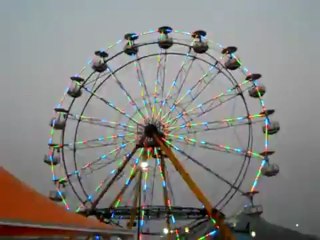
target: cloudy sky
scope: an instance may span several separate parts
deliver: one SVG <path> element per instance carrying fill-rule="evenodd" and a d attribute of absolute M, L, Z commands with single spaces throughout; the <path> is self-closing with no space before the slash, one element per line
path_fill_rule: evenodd
<path fill-rule="evenodd" d="M 274 223 L 293 228 L 296 223 L 300 224 L 301 231 L 320 235 L 318 224 L 320 212 L 320 178 L 319 174 L 320 164 L 319 150 L 320 146 L 319 109 L 318 105 L 320 84 L 318 73 L 320 30 L 319 0 L 276 0 L 260 1 L 247 0 L 211 1 L 207 0 L 197 1 L 168 0 L 158 1 L 143 0 L 129 1 L 31 1 L 3 0 L 0 3 L 0 79 L 1 83 L 0 106 L 1 113 L 0 140 L 1 164 L 42 193 L 47 194 L 49 187 L 49 172 L 42 162 L 43 155 L 47 150 L 48 124 L 54 104 L 62 94 L 70 76 L 81 68 L 93 51 L 121 37 L 124 33 L 133 31 L 140 32 L 163 25 L 169 25 L 175 28 L 190 31 L 201 28 L 207 30 L 213 39 L 226 45 L 237 45 L 242 59 L 250 69 L 263 74 L 268 91 L 266 98 L 267 105 L 277 110 L 277 118 L 281 124 L 281 131 L 273 140 L 273 145 L 276 149 L 275 160 L 280 166 L 281 172 L 276 178 L 263 182 L 261 192 L 261 201 L 265 209 L 264 217 Z"/>

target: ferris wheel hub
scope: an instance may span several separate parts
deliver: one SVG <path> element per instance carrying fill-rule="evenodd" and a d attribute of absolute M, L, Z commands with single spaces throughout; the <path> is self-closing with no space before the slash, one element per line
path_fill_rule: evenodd
<path fill-rule="evenodd" d="M 158 134 L 159 133 L 158 128 L 156 125 L 151 123 L 151 124 L 146 125 L 144 131 L 145 136 L 151 138 L 152 138 L 154 134 Z"/>

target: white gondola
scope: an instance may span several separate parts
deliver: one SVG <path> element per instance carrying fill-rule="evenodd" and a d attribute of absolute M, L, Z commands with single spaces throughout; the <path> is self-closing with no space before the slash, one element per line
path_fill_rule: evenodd
<path fill-rule="evenodd" d="M 55 156 L 51 155 L 52 156 L 45 155 L 44 158 L 44 162 L 49 165 L 56 165 L 60 163 L 60 155 L 53 155 Z"/>
<path fill-rule="evenodd" d="M 138 46 L 133 42 L 138 39 L 139 36 L 137 34 L 133 33 L 128 33 L 123 37 L 128 41 L 124 48 L 124 52 L 128 55 L 130 56 L 135 55 L 138 53 Z"/>
<path fill-rule="evenodd" d="M 248 205 L 244 207 L 243 212 L 248 215 L 261 215 L 263 213 L 263 209 L 262 205 Z"/>
<path fill-rule="evenodd" d="M 158 44 L 160 48 L 165 49 L 169 49 L 173 44 L 173 39 L 167 35 L 171 32 L 172 32 L 172 28 L 167 26 L 163 26 L 158 29 L 158 31 L 160 34 L 160 36 L 158 40 Z"/>
<path fill-rule="evenodd" d="M 254 98 L 258 98 L 264 96 L 264 95 L 266 91 L 266 89 L 264 85 L 261 85 L 257 86 L 253 86 L 253 87 L 249 89 L 249 96 Z"/>
<path fill-rule="evenodd" d="M 276 176 L 279 172 L 279 166 L 276 164 L 268 163 L 261 169 L 261 173 L 265 176 L 269 177 Z"/>
<path fill-rule="evenodd" d="M 228 55 L 227 59 L 224 64 L 225 67 L 229 70 L 235 70 L 239 68 L 241 66 L 240 59 L 233 54 L 237 51 L 237 47 L 233 46 L 230 46 L 225 48 L 220 52 L 225 55 L 227 54 Z"/>
<path fill-rule="evenodd" d="M 66 121 L 65 114 L 63 113 L 58 113 L 58 116 L 51 119 L 50 124 L 50 126 L 57 130 L 63 130 L 65 127 Z"/>
<path fill-rule="evenodd" d="M 208 49 L 209 48 L 207 40 L 204 40 L 205 35 L 206 37 L 206 32 L 202 30 L 198 30 L 193 33 L 192 36 L 194 39 L 192 46 L 192 47 L 194 51 L 195 52 L 199 54 L 205 53 Z"/>
<path fill-rule="evenodd" d="M 65 197 L 65 192 L 61 191 L 59 192 L 56 190 L 51 190 L 49 193 L 49 198 L 53 201 L 57 202 L 61 202 Z"/>
<path fill-rule="evenodd" d="M 205 41 L 195 41 L 192 46 L 194 51 L 195 52 L 200 54 L 204 53 L 208 50 L 209 46 L 208 48 L 208 43 Z"/>
<path fill-rule="evenodd" d="M 225 67 L 229 70 L 234 70 L 238 69 L 241 65 L 240 60 L 239 58 L 232 55 L 230 55 L 227 59 L 225 63 L 224 62 Z"/>
<path fill-rule="evenodd" d="M 81 88 L 79 84 L 80 83 L 78 83 L 75 81 L 73 81 L 71 85 L 68 89 L 67 94 L 72 97 L 75 98 L 77 98 L 81 96 L 82 94 Z"/>
<path fill-rule="evenodd" d="M 104 58 L 98 57 L 97 57 L 93 59 L 92 62 L 92 69 L 95 71 L 100 73 L 105 71 L 107 68 L 107 66 L 104 60 L 102 59 Z"/>
<path fill-rule="evenodd" d="M 279 132 L 280 128 L 280 123 L 277 121 L 272 121 L 268 126 L 268 134 L 270 135 L 277 134 L 275 133 Z M 264 134 L 266 132 L 266 128 L 265 124 L 262 128 Z"/>

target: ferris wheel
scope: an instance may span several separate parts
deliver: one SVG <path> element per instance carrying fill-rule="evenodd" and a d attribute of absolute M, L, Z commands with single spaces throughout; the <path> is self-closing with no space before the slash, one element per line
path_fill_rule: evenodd
<path fill-rule="evenodd" d="M 237 54 L 237 48 L 233 46 L 225 47 L 208 39 L 205 31 L 200 30 L 190 33 L 163 26 L 158 29 L 140 33 L 129 33 L 115 43 L 94 52 L 94 56 L 79 73 L 71 77 L 70 82 L 58 104 L 54 108 L 54 115 L 50 123 L 49 150 L 43 160 L 50 167 L 55 188 L 49 195 L 52 200 L 62 202 L 67 209 L 89 216 L 95 216 L 101 221 L 130 229 L 136 228 L 139 235 L 165 235 L 177 239 L 184 234 L 189 234 L 196 223 L 204 219 L 211 220 L 214 228 L 203 237 L 221 234 L 225 236 L 229 234 L 223 220 L 243 203 L 242 199 L 250 199 L 249 212 L 262 212 L 261 208 L 253 203 L 253 196 L 258 193 L 257 188 L 262 176 L 270 177 L 278 174 L 279 166 L 271 162 L 271 136 L 280 130 L 280 124 L 271 118 L 275 110 L 267 108 L 263 98 L 267 89 L 261 82 L 261 74 L 250 72 L 243 64 Z"/>

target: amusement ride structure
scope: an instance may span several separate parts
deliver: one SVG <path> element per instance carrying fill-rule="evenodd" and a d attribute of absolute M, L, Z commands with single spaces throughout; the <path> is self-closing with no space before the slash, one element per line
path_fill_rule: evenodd
<path fill-rule="evenodd" d="M 170 239 L 179 239 L 189 234 L 203 221 L 212 222 L 212 231 L 197 238 L 218 237 L 225 239 L 234 239 L 225 219 L 244 202 L 240 198 L 248 201 L 244 210 L 249 214 L 262 214 L 262 206 L 254 204 L 253 200 L 258 191 L 258 183 L 262 176 L 271 177 L 279 173 L 279 166 L 271 162 L 270 135 L 276 134 L 280 129 L 279 123 L 271 119 L 274 110 L 266 107 L 263 98 L 267 90 L 261 82 L 261 74 L 251 72 L 245 67 L 236 53 L 238 49 L 233 46 L 225 47 L 207 39 L 205 31 L 199 30 L 192 33 L 174 30 L 166 25 L 158 29 L 140 33 L 128 33 L 120 40 L 104 49 L 96 50 L 93 57 L 79 73 L 71 77 L 70 83 L 54 110 L 54 115 L 50 123 L 49 150 L 43 160 L 51 169 L 54 188 L 48 196 L 55 201 L 62 202 L 68 210 L 87 216 L 93 216 L 106 223 L 129 229 L 136 229 L 139 239 L 150 236 L 161 236 Z"/>

